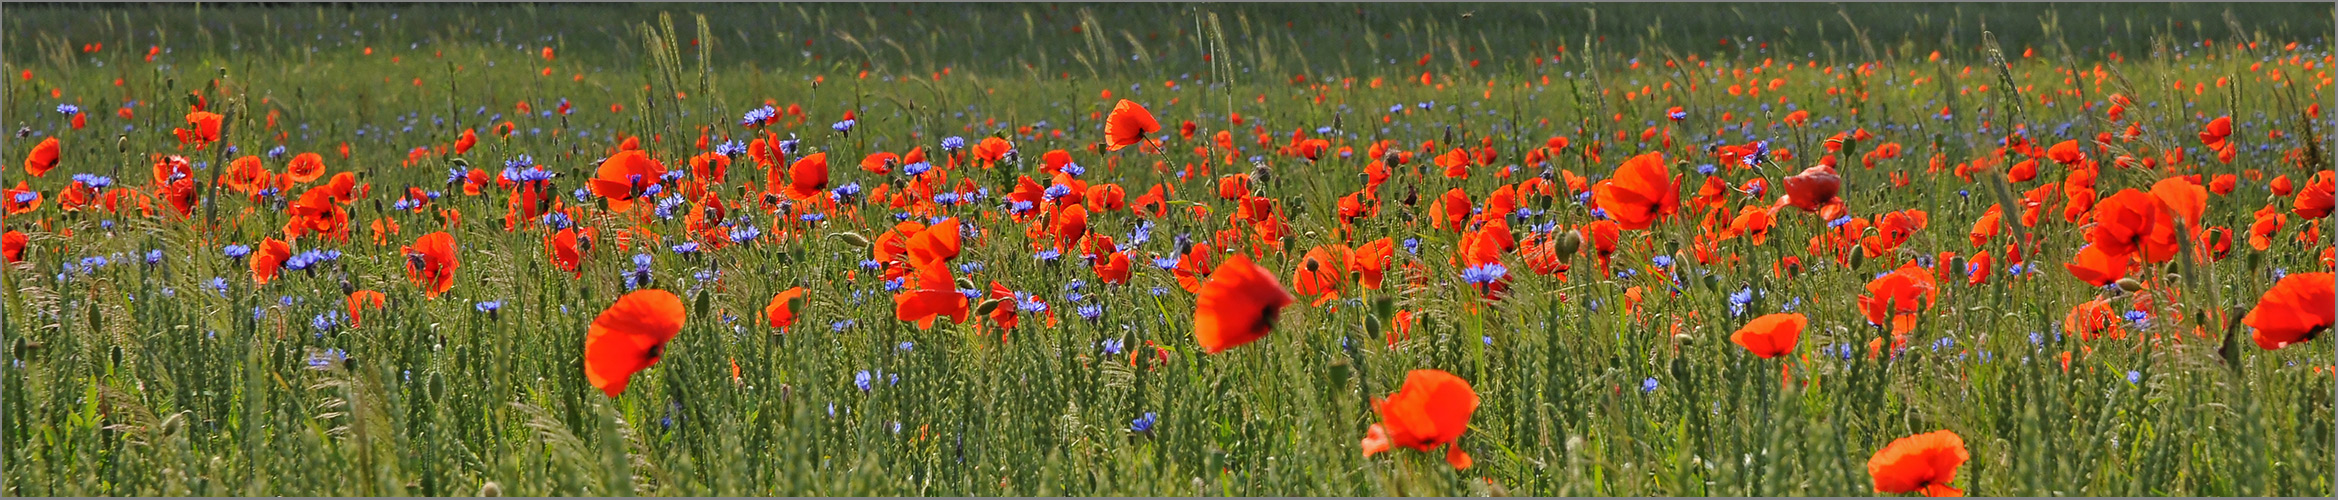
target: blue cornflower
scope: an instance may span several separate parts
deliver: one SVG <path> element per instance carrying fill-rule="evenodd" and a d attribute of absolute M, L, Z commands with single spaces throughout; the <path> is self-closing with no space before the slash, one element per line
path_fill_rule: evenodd
<path fill-rule="evenodd" d="M 854 376 L 854 383 L 857 388 L 865 393 L 872 391 L 871 385 L 872 379 L 871 373 L 867 370 L 860 370 Z"/>
<path fill-rule="evenodd" d="M 78 106 L 71 104 L 61 104 L 57 106 L 56 111 L 61 114 L 69 116 L 78 114 L 82 111 Z"/>
<path fill-rule="evenodd" d="M 736 140 L 730 140 L 714 146 L 713 150 L 718 154 L 733 158 L 749 153 L 748 149 L 746 145 Z"/>
<path fill-rule="evenodd" d="M 2138 384 L 2142 379 L 2142 375 L 2140 372 L 2131 370 L 2126 373 L 2126 380 L 2131 384 Z"/>
<path fill-rule="evenodd" d="M 901 168 L 904 175 L 913 177 L 921 175 L 931 170 L 932 166 L 930 163 L 921 161 L 904 165 Z"/>
<path fill-rule="evenodd" d="M 489 313 L 495 313 L 504 304 L 500 301 L 490 300 L 492 301 L 484 301 L 476 303 L 474 307 L 478 312 Z"/>
<path fill-rule="evenodd" d="M 1035 259 L 1045 262 L 1053 262 L 1059 259 L 1062 254 L 1060 251 L 1052 249 L 1046 249 L 1035 254 Z"/>
<path fill-rule="evenodd" d="M 1117 355 L 1122 353 L 1125 342 L 1117 338 L 1106 338 L 1100 342 L 1100 346 L 1103 353 L 1107 355 Z"/>
<path fill-rule="evenodd" d="M 1059 170 L 1062 172 L 1073 177 L 1077 177 L 1085 173 L 1085 168 L 1075 163 L 1068 163 Z"/>
<path fill-rule="evenodd" d="M 1653 392 L 1659 388 L 1659 384 L 1658 380 L 1652 377 L 1649 377 L 1644 379 L 1641 385 L 1641 390 L 1645 393 Z"/>
<path fill-rule="evenodd" d="M 1100 317 L 1103 312 L 1103 307 L 1099 304 L 1090 303 L 1080 305 L 1074 310 L 1082 319 L 1094 320 Z"/>
<path fill-rule="evenodd" d="M 240 259 L 246 256 L 251 252 L 251 248 L 245 245 L 231 244 L 223 247 L 223 252 L 226 257 L 232 259 Z"/>
<path fill-rule="evenodd" d="M 768 121 L 777 115 L 777 110 L 773 107 L 768 105 L 748 111 L 743 115 L 740 124 L 742 126 L 749 126 L 758 125 Z"/>
<path fill-rule="evenodd" d="M 1157 414 L 1154 412 L 1145 412 L 1139 417 L 1133 420 L 1130 427 L 1132 432 L 1143 433 L 1149 433 L 1155 426 L 1157 422 Z"/>
<path fill-rule="evenodd" d="M 832 124 L 831 129 L 839 133 L 849 134 L 852 127 L 856 124 L 856 120 L 850 120 L 848 119 Z"/>
<path fill-rule="evenodd" d="M 1498 263 L 1487 263 L 1482 265 L 1469 267 L 1463 271 L 1463 277 L 1469 284 L 1484 285 L 1493 283 L 1505 277 L 1507 272 L 1505 267 Z"/>
<path fill-rule="evenodd" d="M 957 136 L 951 136 L 943 139 L 940 144 L 942 149 L 946 151 L 956 151 L 966 148 L 966 140 Z"/>

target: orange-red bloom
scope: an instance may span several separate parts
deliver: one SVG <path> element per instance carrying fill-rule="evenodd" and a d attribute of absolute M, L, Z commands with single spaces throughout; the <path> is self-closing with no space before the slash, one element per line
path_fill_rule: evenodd
<path fill-rule="evenodd" d="M 411 281 L 420 286 L 427 297 L 434 298 L 451 288 L 454 282 L 454 272 L 459 266 L 454 239 L 447 233 L 442 231 L 428 234 L 419 238 L 411 245 L 401 247 L 401 254 L 405 256 L 407 272 Z"/>
<path fill-rule="evenodd" d="M 1680 203 L 1680 195 L 1674 178 L 1670 174 L 1661 154 L 1652 152 L 1632 158 L 1616 170 L 1613 178 L 1602 181 L 1593 187 L 1595 204 L 1625 229 L 1645 229 L 1660 219 L 1673 215 Z"/>
<path fill-rule="evenodd" d="M 1928 496 L 1962 496 L 1963 492 L 1950 486 L 1955 479 L 1957 469 L 1971 458 L 1961 438 L 1953 431 L 1942 430 L 1896 439 L 1868 460 L 1867 467 L 1877 491 L 1889 493 L 1920 492 Z"/>
<path fill-rule="evenodd" d="M 1870 323 L 1879 325 L 1890 324 L 1894 334 L 1903 334 L 1913 330 L 1918 314 L 1932 306 L 1938 294 L 1933 273 L 1916 265 L 1915 261 L 1909 261 L 1901 267 L 1866 284 L 1869 295 L 1858 296 L 1858 307 Z"/>
<path fill-rule="evenodd" d="M 2309 341 L 2333 326 L 2335 313 L 2333 309 L 2338 306 L 2338 282 L 2334 282 L 2332 272 L 2291 274 L 2284 277 L 2262 296 L 2256 306 L 2244 317 L 2243 322 L 2254 330 L 2252 338 L 2263 349 L 2271 350 Z"/>
<path fill-rule="evenodd" d="M 1480 399 L 1468 382 L 1448 372 L 1431 369 L 1409 371 L 1405 383 L 1394 395 L 1374 402 L 1374 407 L 1382 417 L 1382 422 L 1371 426 L 1361 443 L 1364 456 L 1368 457 L 1396 447 L 1410 448 L 1427 453 L 1441 446 L 1448 447 L 1446 461 L 1456 469 L 1467 469 L 1472 463 L 1471 457 L 1458 446 L 1458 439 L 1466 432 L 1470 418 L 1480 404 Z"/>
<path fill-rule="evenodd" d="M 28 154 L 24 162 L 24 168 L 28 174 L 34 177 L 42 177 L 57 165 L 59 158 L 60 143 L 58 139 L 52 136 L 46 138 L 37 144 Z"/>
<path fill-rule="evenodd" d="M 1804 315 L 1796 313 L 1773 313 L 1756 318 L 1732 334 L 1730 341 L 1746 349 L 1757 357 L 1767 359 L 1792 351 L 1808 322 Z"/>
<path fill-rule="evenodd" d="M 583 368 L 589 383 L 614 399 L 625 390 L 632 375 L 656 363 L 662 355 L 666 344 L 679 332 L 686 320 L 683 301 L 671 292 L 655 289 L 641 289 L 621 297 L 598 316 L 589 327 L 584 346 Z"/>
<path fill-rule="evenodd" d="M 1268 270 L 1254 263 L 1245 254 L 1238 253 L 1219 264 L 1199 290 L 1193 319 L 1195 339 L 1207 353 L 1213 354 L 1260 339 L 1270 332 L 1281 308 L 1290 304 L 1295 298 L 1279 284 Z"/>
<path fill-rule="evenodd" d="M 1116 104 L 1106 121 L 1106 146 L 1108 151 L 1115 151 L 1143 142 L 1148 135 L 1158 132 L 1162 128 L 1149 111 L 1137 103 L 1124 99 Z"/>
<path fill-rule="evenodd" d="M 802 309 L 805 291 L 803 287 L 797 286 L 781 292 L 775 295 L 763 310 L 770 327 L 787 332 L 799 316 Z"/>

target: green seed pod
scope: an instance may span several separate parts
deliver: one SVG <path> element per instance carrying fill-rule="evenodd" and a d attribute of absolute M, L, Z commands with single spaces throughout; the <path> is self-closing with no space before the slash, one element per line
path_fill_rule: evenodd
<path fill-rule="evenodd" d="M 1959 276 L 1965 276 L 1971 274 L 1967 267 L 1968 264 L 1965 258 L 1961 256 L 1957 256 L 1950 260 L 1950 269 Z"/>
<path fill-rule="evenodd" d="M 1394 299 L 1388 296 L 1377 296 L 1371 302 L 1372 312 L 1372 316 L 1378 318 L 1392 318 L 1394 311 Z"/>
<path fill-rule="evenodd" d="M 871 246 L 871 242 L 865 237 L 854 232 L 832 233 L 830 236 L 836 238 L 854 246 L 865 248 Z"/>
<path fill-rule="evenodd" d="M 1554 249 L 1558 256 L 1559 260 L 1568 260 L 1579 250 L 1583 242 L 1579 231 L 1569 230 L 1559 235 Z"/>

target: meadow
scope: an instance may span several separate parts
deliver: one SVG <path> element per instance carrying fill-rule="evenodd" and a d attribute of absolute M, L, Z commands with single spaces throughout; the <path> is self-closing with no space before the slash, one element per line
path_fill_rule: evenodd
<path fill-rule="evenodd" d="M 222 496 L 714 495 L 1573 496 L 2333 496 L 2338 465 L 2331 236 L 2333 10 L 2329 4 L 1289 4 L 8 6 L 0 26 L 4 267 L 0 269 L 0 494 Z"/>

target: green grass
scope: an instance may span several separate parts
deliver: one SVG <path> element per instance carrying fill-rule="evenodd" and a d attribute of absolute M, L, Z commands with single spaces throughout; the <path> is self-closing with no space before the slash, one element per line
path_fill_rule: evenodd
<path fill-rule="evenodd" d="M 2308 221 L 2293 217 L 2262 253 L 2245 246 L 2252 211 L 2274 202 L 2266 182 L 2330 169 L 2329 119 L 2302 119 L 2307 103 L 2330 109 L 2328 5 L 1483 5 L 1107 5 L 834 6 L 9 7 L 0 60 L 8 122 L 40 135 L 6 140 L 7 187 L 23 181 L 46 197 L 43 208 L 0 222 L 32 237 L 25 261 L 0 273 L 6 320 L 0 344 L 0 481 L 9 495 L 473 495 L 490 481 L 511 495 L 1873 495 L 1865 461 L 1892 439 L 1944 428 L 1960 433 L 1972 453 L 1954 485 L 1976 496 L 2331 495 L 2338 453 L 2330 340 L 2266 352 L 2226 325 L 2285 273 L 2325 272 L 2329 237 L 2297 241 Z M 1890 261 L 1975 252 L 1965 233 L 1994 200 L 1988 179 L 1925 173 L 1930 159 L 1993 161 L 2009 122 L 2049 144 L 2123 129 L 2099 119 L 2108 93 L 2127 93 L 2145 133 L 2125 149 L 2189 148 L 2184 173 L 2241 175 L 2239 189 L 2210 198 L 2204 222 L 2239 234 L 2229 259 L 2133 272 L 2153 304 L 2151 319 L 2119 340 L 2059 336 L 2070 308 L 2108 293 L 2061 270 L 2085 231 L 2047 210 L 2025 276 L 2006 275 L 1999 236 L 1997 276 L 1979 286 L 1950 281 L 1898 356 L 1869 360 L 1866 343 L 1885 334 L 1858 314 L 1853 299 L 1885 263 L 1805 252 L 1827 221 L 1786 210 L 1767 244 L 1723 243 L 1741 264 L 1696 262 L 1696 216 L 1626 234 L 1612 277 L 1579 253 L 1568 281 L 1530 273 L 1514 254 L 1508 297 L 1483 303 L 1452 262 L 1458 235 L 1415 222 L 1437 195 L 1457 186 L 1479 201 L 1502 182 L 1481 166 L 1467 181 L 1398 175 L 1353 241 L 1418 238 L 1418 254 L 1399 248 L 1388 290 L 1285 311 L 1269 338 L 1205 356 L 1190 336 L 1193 298 L 1150 262 L 1183 234 L 1208 241 L 1233 209 L 1210 180 L 1173 178 L 1210 134 L 1230 128 L 1241 151 L 1214 175 L 1249 172 L 1246 157 L 1262 156 L 1295 234 L 1260 262 L 1287 284 L 1305 249 L 1335 242 L 1336 198 L 1356 191 L 1369 143 L 1494 144 L 1504 166 L 1553 135 L 1603 146 L 1599 163 L 1568 154 L 1551 166 L 1600 179 L 1633 153 L 1663 151 L 1693 195 L 1709 142 L 1748 143 L 1739 129 L 1709 137 L 1728 112 L 1794 160 L 1718 174 L 1733 186 L 1815 163 L 1824 136 L 1861 126 L 1877 134 L 1844 154 L 1845 197 L 1854 216 L 1921 208 L 1931 219 Z M 669 165 L 685 168 L 700 133 L 746 140 L 738 116 L 767 101 L 804 109 L 803 147 L 830 153 L 834 185 L 889 182 L 852 166 L 866 154 L 1012 133 L 1024 165 L 952 172 L 990 189 L 994 198 L 949 210 L 991 231 L 956 260 L 984 266 L 957 276 L 1043 295 L 1061 321 L 1052 329 L 1029 313 L 1006 340 L 971 323 L 924 330 L 894 320 L 890 294 L 840 232 L 875 238 L 896 210 L 856 203 L 811 226 L 722 190 L 766 235 L 755 242 L 683 257 L 681 220 L 655 220 L 654 286 L 681 294 L 692 312 L 662 360 L 613 400 L 585 382 L 580 361 L 586 325 L 626 289 L 635 254 L 605 236 L 574 280 L 545 259 L 540 225 L 504 230 L 505 192 L 470 196 L 445 181 L 455 159 L 488 171 L 523 153 L 555 173 L 564 200 L 624 133 Z M 1050 149 L 1070 150 L 1092 183 L 1117 182 L 1135 196 L 1160 181 L 1212 215 L 1157 218 L 1130 285 L 1105 287 L 1076 258 L 1044 264 L 996 201 Z M 259 287 L 221 247 L 283 236 L 285 196 L 255 202 L 210 184 L 226 161 L 280 145 L 369 182 L 346 245 L 302 238 L 295 250 L 340 249 L 339 261 Z M 1409 449 L 1365 459 L 1357 444 L 1408 370 L 1434 368 L 1468 379 L 1483 401 L 1461 443 L 1477 461 L 1466 471 Z M 204 202 L 187 218 L 57 208 L 72 173 L 111 175 L 122 188 L 150 189 L 150 152 L 203 161 Z M 446 225 L 435 213 L 385 210 L 409 186 L 445 193 L 432 207 L 461 213 L 458 285 L 432 300 L 406 279 L 398 246 Z M 1145 103 L 1170 131 L 1191 120 L 1202 132 L 1161 154 L 1094 154 L 1102 113 L 1121 97 Z M 1727 339 L 1748 318 L 1790 307 L 1813 320 L 1791 359 L 1757 360 Z M 196 89 L 227 119 L 236 154 L 181 148 L 172 133 Z M 1295 129 L 1357 151 L 1310 165 L 1252 140 L 1256 123 L 1283 145 Z M 760 326 L 762 305 L 789 286 L 806 286 L 810 310 L 786 336 Z M 389 296 L 359 327 L 313 328 L 352 288 Z M 2201 123 L 2233 115 L 2240 154 L 2228 165 L 2197 149 Z M 1588 223 L 1588 208 L 1560 196 L 1514 228 Z M 64 162 L 44 178 L 25 175 L 20 161 L 42 136 L 61 138 Z M 1394 348 L 1371 326 L 1383 301 L 1423 318 Z M 1768 59 L 1789 82 L 1754 99 L 1725 92 Z M 1135 366 L 1099 350 L 1105 339 L 1168 348 L 1167 362 Z M 449 144 L 466 128 L 480 131 L 476 150 L 402 166 L 411 148 Z M 2098 192 L 2147 188 L 2167 173 L 2104 166 Z M 2006 50 L 2020 97 L 2004 91 L 1983 47 L 1983 25 Z M 1139 218 L 1121 211 L 1090 220 L 1125 246 Z M 579 224 L 612 235 L 633 225 L 587 204 Z M 1063 284 L 1076 279 L 1102 316 L 1080 320 Z M 1405 261 L 1428 268 L 1429 286 L 1398 293 Z M 1889 141 L 1904 155 L 1861 169 L 1857 155 Z M 1781 126 L 1783 99 L 1812 114 L 1808 130 Z M 1687 278 L 1675 288 L 1648 263 L 1670 254 Z M 377 247 L 365 225 L 387 218 L 405 229 Z M 1648 122 L 1673 129 L 1671 146 L 1634 140 Z M 1696 89 L 1628 100 L 1623 94 L 1669 82 Z M 764 175 L 741 157 L 728 178 L 753 185 Z M 56 104 L 87 109 L 88 127 L 71 130 Z M 1769 267 L 1794 254 L 1809 270 L 1781 279 Z M 644 39 L 671 40 L 679 60 L 660 63 Z M 1764 292 L 1733 316 L 1728 294 L 1746 287 Z M 566 98 L 574 114 L 522 117 L 516 103 L 550 111 Z M 826 127 L 849 110 L 860 118 L 849 136 Z M 1632 286 L 1648 293 L 1637 315 L 1621 312 Z M 1871 60 L 1880 68 L 1856 80 L 1833 75 Z M 348 353 L 348 363 L 311 365 L 325 348 Z M 1712 65 L 1692 74 L 1664 71 L 1666 60 Z M 2118 73 L 2065 83 L 2062 69 Z M 2314 139 L 2318 165 L 2289 158 Z M 519 131 L 506 140 L 485 129 L 508 119 Z M 2067 175 L 2053 167 L 2012 194 Z M 1159 416 L 1148 434 L 1129 429 L 1147 411 Z M 1666 125 L 1667 107 L 1686 106 L 1690 119 Z"/>

